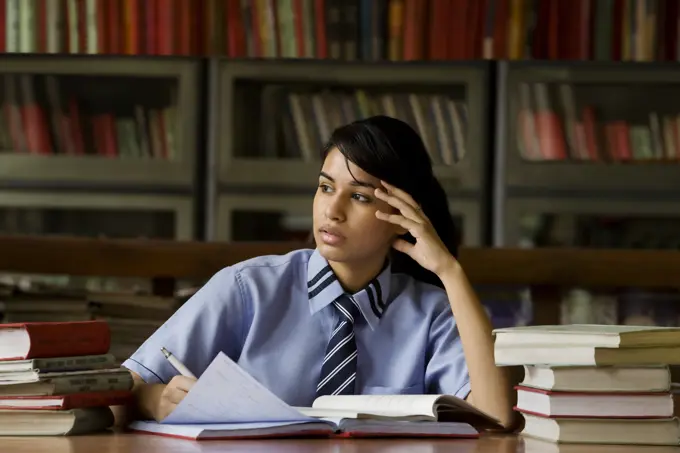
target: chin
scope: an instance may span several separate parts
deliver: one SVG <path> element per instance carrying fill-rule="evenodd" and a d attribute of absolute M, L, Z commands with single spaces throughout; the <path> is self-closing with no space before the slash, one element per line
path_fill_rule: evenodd
<path fill-rule="evenodd" d="M 317 248 L 319 252 L 326 260 L 331 261 L 340 262 L 347 261 L 348 255 L 347 251 L 341 247 L 330 246 L 321 242 L 317 242 Z"/>

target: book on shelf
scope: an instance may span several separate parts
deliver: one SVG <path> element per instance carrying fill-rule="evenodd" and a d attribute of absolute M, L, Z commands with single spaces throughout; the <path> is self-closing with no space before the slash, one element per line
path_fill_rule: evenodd
<path fill-rule="evenodd" d="M 132 430 L 192 439 L 265 437 L 270 436 L 345 436 L 349 437 L 402 436 L 476 437 L 481 429 L 500 427 L 497 421 L 460 399 L 449 395 L 369 395 L 325 396 L 317 398 L 311 407 L 294 407 L 287 404 L 259 383 L 225 355 L 220 352 L 178 406 L 160 423 L 152 421 L 135 421 L 128 427 Z"/>
<path fill-rule="evenodd" d="M 95 90 L 86 90 L 87 86 L 95 84 L 106 86 L 125 82 L 100 76 L 68 75 L 0 74 L 0 84 L 5 88 L 0 98 L 4 115 L 0 115 L 0 151 L 10 151 L 14 153 L 45 156 L 95 156 L 112 158 L 173 160 L 177 158 L 175 123 L 176 110 L 174 88 L 169 88 L 171 101 L 161 105 L 151 96 L 152 102 L 146 105 L 143 96 L 129 97 L 131 92 L 149 93 L 148 82 L 140 86 L 138 80 L 131 76 L 126 82 L 128 98 L 117 94 L 115 103 Z M 165 88 L 165 83 L 158 83 L 154 88 L 162 92 Z"/>
<path fill-rule="evenodd" d="M 456 1 L 436 0 L 327 0 L 323 1 L 299 0 L 260 3 L 253 1 L 193 2 L 189 0 L 177 0 L 169 10 L 156 1 L 134 2 L 87 2 L 66 10 L 47 3 L 9 1 L 6 16 L 7 38 L 0 42 L 0 52 L 149 55 L 223 55 L 233 58 L 326 58 L 346 60 L 472 60 L 484 58 L 500 59 L 674 61 L 678 60 L 678 4 L 672 0 L 629 2 L 613 0 L 600 0 L 593 2 L 532 2 L 525 0 Z M 44 21 L 22 22 L 20 17 L 43 17 Z M 122 27 L 120 18 L 127 18 Z"/>
<path fill-rule="evenodd" d="M 262 90 L 262 109 L 274 107 L 281 115 L 269 117 L 259 115 L 261 123 L 260 130 L 268 133 L 258 135 L 259 144 L 245 147 L 262 150 L 262 157 L 300 158 L 304 161 L 314 161 L 318 159 L 318 150 L 322 148 L 328 138 L 336 128 L 362 118 L 378 115 L 384 115 L 400 119 L 413 127 L 420 135 L 429 153 L 434 165 L 452 165 L 464 158 L 467 151 L 468 110 L 466 102 L 455 92 L 446 93 L 392 92 L 387 89 L 376 90 L 360 89 L 328 89 L 317 91 L 295 91 L 283 86 L 269 85 Z"/>
<path fill-rule="evenodd" d="M 680 157 L 680 142 L 677 135 L 680 125 L 680 115 L 662 105 L 641 114 L 637 109 L 632 120 L 619 116 L 612 116 L 611 109 L 599 104 L 587 93 L 578 94 L 578 85 L 563 83 L 554 84 L 525 82 L 518 85 L 517 144 L 522 158 L 532 161 L 568 160 L 586 162 L 628 162 L 677 161 Z M 601 90 L 623 90 L 613 82 L 611 87 L 603 86 Z M 639 89 L 632 86 L 627 89 Z"/>

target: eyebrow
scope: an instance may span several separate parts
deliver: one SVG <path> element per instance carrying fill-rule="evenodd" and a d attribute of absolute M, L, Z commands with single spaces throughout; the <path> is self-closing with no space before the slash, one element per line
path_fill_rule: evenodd
<path fill-rule="evenodd" d="M 350 184 L 350 185 L 362 187 L 369 187 L 375 189 L 376 187 L 375 185 L 369 182 L 359 181 L 355 179 L 353 179 L 353 180 Z M 335 179 L 326 173 L 322 171 L 321 171 L 319 175 L 327 179 L 332 182 L 335 182 Z"/>

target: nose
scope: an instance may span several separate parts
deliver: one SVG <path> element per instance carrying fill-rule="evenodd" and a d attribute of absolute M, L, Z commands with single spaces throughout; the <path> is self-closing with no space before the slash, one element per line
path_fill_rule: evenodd
<path fill-rule="evenodd" d="M 325 212 L 326 218 L 332 221 L 337 222 L 343 222 L 345 219 L 345 207 L 341 197 L 337 195 L 329 197 Z"/>

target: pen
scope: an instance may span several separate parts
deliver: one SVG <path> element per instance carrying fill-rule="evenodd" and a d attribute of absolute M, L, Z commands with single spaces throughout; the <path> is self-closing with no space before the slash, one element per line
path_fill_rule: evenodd
<path fill-rule="evenodd" d="M 180 361 L 170 352 L 164 347 L 162 347 L 161 350 L 164 355 L 171 365 L 183 376 L 188 377 L 195 378 L 194 374 Z"/>

